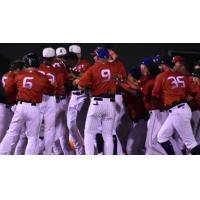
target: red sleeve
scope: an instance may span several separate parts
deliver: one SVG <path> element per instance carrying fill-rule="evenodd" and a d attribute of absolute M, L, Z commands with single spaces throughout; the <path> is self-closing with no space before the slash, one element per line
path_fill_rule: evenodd
<path fill-rule="evenodd" d="M 4 83 L 4 89 L 6 94 L 10 94 L 16 92 L 16 88 L 15 79 L 13 78 L 7 77 L 3 77 L 2 79 Z"/>
<path fill-rule="evenodd" d="M 41 86 L 43 89 L 43 93 L 50 94 L 54 93 L 54 87 L 50 82 L 46 76 L 42 76 L 42 80 L 44 81 L 41 82 Z"/>
<path fill-rule="evenodd" d="M 158 97 L 157 98 L 161 96 L 162 92 L 162 88 L 163 78 L 162 76 L 158 75 L 155 80 L 154 85 L 152 92 L 152 96 L 154 97 Z"/>
<path fill-rule="evenodd" d="M 78 85 L 82 88 L 86 88 L 91 87 L 92 83 L 92 70 L 89 70 L 87 71 L 83 74 L 79 80 Z"/>

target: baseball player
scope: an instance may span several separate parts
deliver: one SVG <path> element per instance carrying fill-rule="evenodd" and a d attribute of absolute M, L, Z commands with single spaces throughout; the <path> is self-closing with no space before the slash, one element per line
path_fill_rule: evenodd
<path fill-rule="evenodd" d="M 62 154 L 66 155 L 71 153 L 70 152 L 69 138 L 67 134 L 67 121 L 66 117 L 68 106 L 68 102 L 69 100 L 65 90 L 63 92 L 62 88 L 63 87 L 65 87 L 68 81 L 69 77 L 65 64 L 65 56 L 67 55 L 67 51 L 64 47 L 60 47 L 56 49 L 56 59 L 52 66 L 61 72 L 63 76 L 64 82 L 63 81 L 64 84 L 61 88 L 56 91 L 57 108 L 56 111 L 56 131 L 55 142 L 53 148 L 55 154 Z"/>
<path fill-rule="evenodd" d="M 75 87 L 74 87 L 71 93 L 71 95 L 68 107 L 67 116 L 67 123 L 70 137 L 73 139 L 75 145 L 76 151 L 77 154 L 82 155 L 85 153 L 84 148 L 84 144 L 83 139 L 79 131 L 77 126 L 77 122 L 78 112 L 82 110 L 81 109 L 86 100 L 88 95 L 87 95 L 85 90 L 79 89 Z M 81 58 L 81 50 L 80 46 L 76 45 L 73 45 L 69 47 L 69 52 L 72 52 L 76 54 L 78 58 L 78 62 L 76 66 L 71 68 L 70 67 L 71 75 L 73 78 L 74 79 L 81 77 L 85 72 L 88 69 L 89 65 L 87 61 L 82 59 Z"/>
<path fill-rule="evenodd" d="M 167 154 L 174 155 L 175 153 L 174 149 L 170 141 L 170 137 L 171 138 L 175 129 L 178 134 L 186 146 L 188 150 L 190 150 L 191 154 L 200 154 L 200 147 L 194 137 L 190 121 L 191 121 L 192 113 L 190 108 L 187 103 L 187 96 L 191 94 L 190 83 L 189 85 L 188 79 L 182 72 L 182 66 L 177 66 L 175 65 L 172 70 L 165 71 L 157 76 L 154 85 L 152 92 L 152 96 L 155 98 L 162 98 L 162 102 L 165 107 L 168 111 L 168 116 L 158 133 L 157 137 L 158 141 L 166 152 Z"/>
<path fill-rule="evenodd" d="M 52 66 L 54 62 L 55 56 L 56 56 L 55 51 L 53 48 L 49 47 L 50 48 L 45 48 L 43 51 L 43 63 L 39 65 L 41 66 L 39 68 L 39 72 L 46 76 L 49 80 L 50 84 L 54 87 L 54 91 L 51 93 L 46 93 L 43 97 L 43 101 L 40 107 L 41 109 L 42 115 L 43 113 L 42 118 L 44 121 L 44 140 L 45 150 L 44 154 L 51 155 L 53 150 L 53 145 L 55 141 L 56 129 L 56 94 L 58 91 L 62 93 L 64 89 L 64 81 L 62 73 Z"/>
<path fill-rule="evenodd" d="M 9 72 L 3 75 L 2 80 L 2 82 L 4 89 L 6 97 L 5 102 L 0 104 L 0 125 L 1 123 L 0 130 L 0 144 L 9 127 L 9 125 L 13 116 L 13 112 L 12 112 L 11 108 L 16 102 L 16 96 L 17 94 L 16 89 L 14 86 L 13 88 L 15 77 L 19 71 L 23 68 L 24 64 L 23 61 L 19 60 L 16 60 L 12 62 L 10 67 Z"/>
<path fill-rule="evenodd" d="M 121 143 L 117 135 L 117 134 L 116 130 L 120 123 L 120 121 L 122 117 L 125 113 L 122 94 L 119 88 L 117 89 L 116 90 L 115 98 L 116 108 L 116 116 L 114 124 L 113 136 L 114 148 L 114 155 L 122 155 L 123 153 L 123 151 Z M 118 58 L 118 56 L 113 50 L 109 49 L 109 57 L 108 62 L 111 63 L 113 76 L 116 76 L 116 78 L 120 77 L 121 79 L 126 80 L 127 76 L 125 68 L 123 64 Z M 104 143 L 102 135 L 102 127 L 100 122 L 99 125 L 99 130 L 97 136 L 96 134 L 97 146 L 98 154 L 102 154 L 103 152 L 103 143 Z M 96 55 L 95 51 L 97 51 L 99 47 L 91 54 L 92 55 L 94 56 L 94 60 L 96 60 L 95 55 L 96 57 Z"/>
<path fill-rule="evenodd" d="M 85 89 L 89 88 L 91 91 L 91 100 L 87 115 L 84 134 L 84 141 L 86 154 L 90 155 L 94 155 L 94 150 L 95 138 L 98 131 L 99 122 L 101 122 L 103 139 L 104 141 L 104 154 L 108 155 L 112 155 L 114 150 L 113 139 L 113 134 L 114 122 L 116 113 L 115 106 L 115 95 L 116 89 L 115 80 L 112 71 L 112 65 L 108 62 L 109 54 L 108 49 L 104 48 L 98 48 L 95 53 L 96 53 L 96 61 L 94 65 L 89 68 L 77 82 L 80 89 Z"/>
<path fill-rule="evenodd" d="M 193 127 L 193 132 L 196 139 L 199 144 L 200 140 L 200 109 L 200 69 L 195 69 L 192 74 L 193 81 L 192 85 L 193 91 L 194 91 L 196 95 L 195 94 L 193 101 L 192 99 L 193 105 L 192 119 Z"/>
<path fill-rule="evenodd" d="M 36 68 L 40 67 L 39 66 L 39 59 L 37 55 L 33 53 L 28 53 L 24 59 L 25 65 L 26 68 L 17 74 L 15 78 L 15 82 L 17 89 L 17 98 L 18 104 L 17 102 L 16 110 L 12 119 L 9 129 L 6 134 L 0 146 L 0 154 L 11 154 L 12 147 L 16 145 L 18 139 L 20 132 L 25 123 L 26 129 L 26 134 L 28 141 L 25 154 L 38 154 L 38 145 L 40 122 L 40 112 L 39 105 L 42 101 L 42 93 L 49 93 L 53 91 L 53 88 L 46 77 L 40 74 Z"/>
<path fill-rule="evenodd" d="M 133 69 L 128 75 L 128 80 L 125 82 L 121 82 L 119 85 L 122 90 L 125 94 L 124 96 L 125 102 L 125 104 L 127 107 L 132 124 L 129 135 L 128 134 L 126 149 L 126 153 L 129 155 L 138 155 L 145 154 L 145 144 L 147 128 L 148 113 L 146 109 L 145 108 L 143 101 L 142 96 L 136 96 L 133 92 L 136 88 L 134 84 L 140 80 L 136 80 L 140 78 L 142 79 L 140 73 L 137 73 L 140 71 Z"/>

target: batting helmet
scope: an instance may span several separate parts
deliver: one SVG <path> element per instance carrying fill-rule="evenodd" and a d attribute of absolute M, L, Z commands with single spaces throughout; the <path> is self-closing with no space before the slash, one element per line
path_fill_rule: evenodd
<path fill-rule="evenodd" d="M 39 66 L 40 62 L 38 55 L 35 53 L 30 53 L 28 54 L 23 57 L 23 62 L 25 63 L 25 67 L 36 67 L 37 68 Z"/>

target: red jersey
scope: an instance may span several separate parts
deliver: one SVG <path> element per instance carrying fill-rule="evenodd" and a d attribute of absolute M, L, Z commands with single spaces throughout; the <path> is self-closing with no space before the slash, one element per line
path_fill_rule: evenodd
<path fill-rule="evenodd" d="M 42 102 L 42 95 L 48 93 L 52 93 L 54 89 L 52 85 L 50 83 L 47 77 L 38 72 L 38 70 L 36 69 L 25 69 L 17 74 L 15 78 L 15 82 L 17 87 L 18 92 L 17 95 L 17 100 L 33 102 L 38 103 Z"/>
<path fill-rule="evenodd" d="M 83 88 L 87 88 L 91 89 L 92 96 L 97 96 L 103 94 L 114 94 L 116 91 L 116 87 L 115 82 L 114 75 L 112 72 L 112 68 L 110 63 L 107 62 L 103 63 L 97 62 L 87 70 L 81 77 L 78 83 L 79 86 Z"/>
<path fill-rule="evenodd" d="M 15 73 L 11 71 L 7 72 L 9 73 L 4 74 L 2 78 L 2 82 L 6 96 L 6 98 L 5 103 L 9 105 L 14 105 L 16 102 L 17 89 L 15 83 L 15 79 L 16 73 Z"/>
<path fill-rule="evenodd" d="M 69 73 L 65 66 L 64 62 L 62 60 L 58 59 L 56 59 L 54 63 L 52 65 L 55 69 L 56 71 L 57 69 L 57 74 L 63 75 L 62 76 L 62 81 L 59 83 L 61 83 L 60 87 L 57 87 L 56 90 L 56 95 L 61 96 L 65 94 L 66 94 L 66 93 L 68 89 L 67 86 L 68 88 L 69 82 Z"/>
<path fill-rule="evenodd" d="M 81 74 L 87 71 L 90 66 L 87 60 L 83 59 L 81 60 L 80 61 L 80 62 L 71 69 L 71 71 L 77 74 Z"/>
<path fill-rule="evenodd" d="M 191 92 L 189 81 L 187 77 L 180 73 L 170 70 L 160 74 L 156 77 L 153 89 L 152 94 L 154 97 L 161 97 L 163 102 L 164 107 L 165 106 L 169 106 L 173 104 L 175 102 L 177 102 L 188 99 L 187 98 L 188 94 L 192 93 Z"/>
<path fill-rule="evenodd" d="M 198 110 L 196 109 L 200 110 L 200 86 L 199 84 L 194 82 L 192 77 L 189 78 L 189 79 L 191 86 L 192 93 L 194 94 L 194 98 L 189 102 L 189 104 L 192 110 Z"/>
<path fill-rule="evenodd" d="M 141 87 L 141 92 L 142 92 L 144 96 L 143 98 L 145 105 L 146 109 L 149 110 L 153 110 L 160 109 L 162 108 L 162 104 L 160 99 L 153 100 L 152 97 L 152 92 L 154 85 L 155 79 L 150 79 L 145 82 L 145 84 L 143 81 L 143 85 Z"/>
<path fill-rule="evenodd" d="M 48 77 L 49 80 L 52 86 L 54 86 L 54 92 L 51 94 L 49 95 L 62 95 L 63 92 L 64 94 L 64 77 L 62 73 L 59 69 L 60 68 L 55 68 L 51 66 L 45 64 L 41 64 L 39 68 L 39 72 Z"/>

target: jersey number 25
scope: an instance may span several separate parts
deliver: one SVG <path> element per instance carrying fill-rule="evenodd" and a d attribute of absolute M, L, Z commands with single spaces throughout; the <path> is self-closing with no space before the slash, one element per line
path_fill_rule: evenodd
<path fill-rule="evenodd" d="M 183 79 L 184 79 L 184 76 L 180 76 L 174 77 L 175 76 L 171 76 L 167 78 L 169 79 L 167 80 L 172 80 L 171 85 L 172 83 L 172 89 L 179 88 L 177 87 L 185 88 L 185 83 Z"/>
<path fill-rule="evenodd" d="M 31 77 L 25 77 L 23 80 L 23 88 L 31 89 L 33 85 L 31 81 L 35 78 Z"/>

